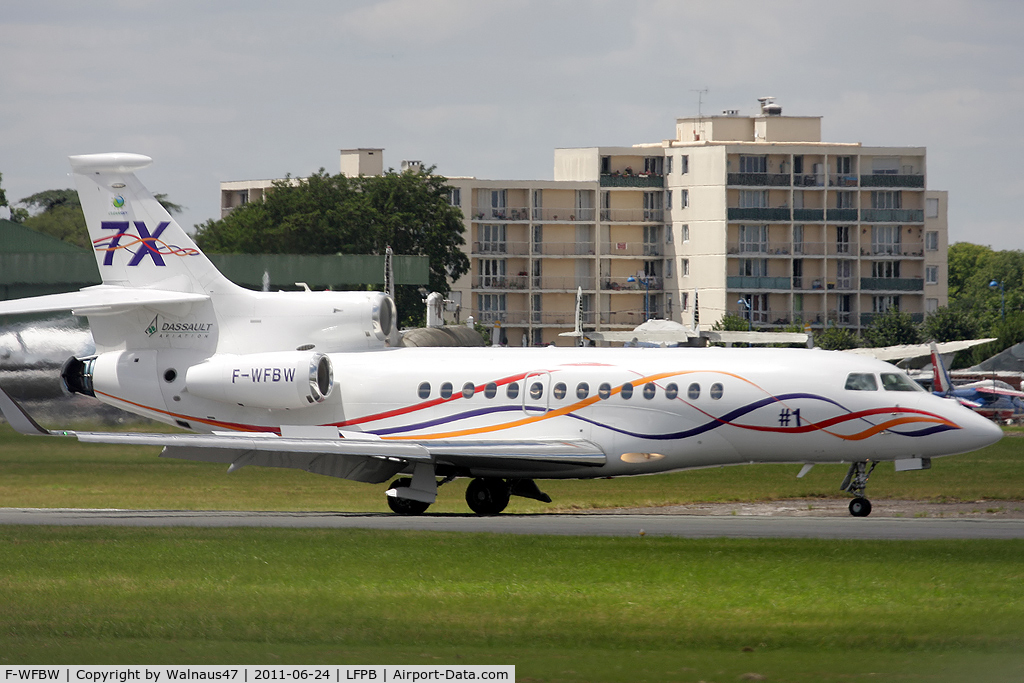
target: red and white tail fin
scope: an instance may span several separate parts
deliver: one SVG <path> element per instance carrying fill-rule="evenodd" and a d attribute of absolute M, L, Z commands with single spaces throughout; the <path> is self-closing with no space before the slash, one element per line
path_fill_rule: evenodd
<path fill-rule="evenodd" d="M 952 386 L 947 372 L 945 367 L 938 352 L 936 344 L 933 341 L 930 346 L 931 350 L 931 361 L 933 369 L 933 393 L 944 395 L 948 395 Z"/>

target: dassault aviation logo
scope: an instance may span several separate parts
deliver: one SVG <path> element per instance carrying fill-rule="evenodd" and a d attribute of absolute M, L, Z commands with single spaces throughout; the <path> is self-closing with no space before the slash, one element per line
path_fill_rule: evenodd
<path fill-rule="evenodd" d="M 114 253 L 120 250 L 125 250 L 132 255 L 126 266 L 138 266 L 146 257 L 150 257 L 156 266 L 165 266 L 164 256 L 195 256 L 199 254 L 199 250 L 189 247 L 183 248 L 164 242 L 159 238 L 169 225 L 169 221 L 160 222 L 151 234 L 145 221 L 103 221 L 100 229 L 117 231 L 114 235 L 101 237 L 93 241 L 95 252 L 105 252 L 102 266 L 113 266 Z M 129 232 L 133 226 L 136 232 Z"/>
<path fill-rule="evenodd" d="M 207 338 L 215 323 L 197 322 L 160 322 L 157 314 L 145 330 L 147 337 L 167 338 L 173 337 L 178 338 L 186 337 Z"/>

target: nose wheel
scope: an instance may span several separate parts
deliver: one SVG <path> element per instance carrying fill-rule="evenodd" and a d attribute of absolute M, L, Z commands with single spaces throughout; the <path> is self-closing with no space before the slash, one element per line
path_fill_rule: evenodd
<path fill-rule="evenodd" d="M 850 515 L 857 517 L 866 517 L 871 513 L 872 507 L 871 503 L 865 496 L 866 485 L 871 474 L 878 463 L 873 461 L 869 468 L 867 460 L 852 463 L 848 472 L 839 489 L 849 491 L 854 496 L 849 505 Z"/>

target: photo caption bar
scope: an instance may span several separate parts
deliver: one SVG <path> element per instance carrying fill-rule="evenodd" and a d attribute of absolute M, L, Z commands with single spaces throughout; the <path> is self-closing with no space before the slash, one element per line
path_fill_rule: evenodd
<path fill-rule="evenodd" d="M 164 683 L 206 681 L 221 683 L 299 682 L 322 683 L 389 683 L 393 682 L 414 683 L 433 681 L 494 681 L 515 683 L 515 665 L 422 665 L 269 666 L 124 665 L 98 666 L 4 666 L 1 683 L 29 682 L 36 683 L 51 681 L 55 683 Z"/>

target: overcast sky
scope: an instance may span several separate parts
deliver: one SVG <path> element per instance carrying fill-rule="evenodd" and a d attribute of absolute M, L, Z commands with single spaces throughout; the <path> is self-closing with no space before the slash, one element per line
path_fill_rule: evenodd
<path fill-rule="evenodd" d="M 383 147 L 386 167 L 414 158 L 436 166 L 440 174 L 515 179 L 551 179 L 554 148 L 656 142 L 673 136 L 676 117 L 696 115 L 699 88 L 705 114 L 731 109 L 755 114 L 758 96 L 775 95 L 785 114 L 821 116 L 824 141 L 928 147 L 928 189 L 949 190 L 950 241 L 969 241 L 1003 249 L 1024 249 L 1020 218 L 1024 202 L 1024 66 L 1024 3 L 1012 0 L 698 2 L 398 0 L 374 2 L 155 1 L 95 2 L 7 2 L 0 14 L 0 172 L 10 202 L 45 189 L 72 187 L 67 155 L 109 151 L 139 152 L 156 161 L 139 176 L 149 188 L 188 208 L 178 220 L 186 227 L 219 216 L 219 181 L 304 175 L 323 167 L 336 174 L 339 148 Z"/>

